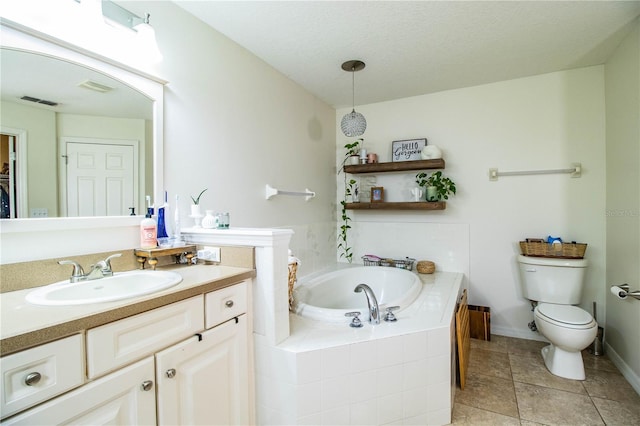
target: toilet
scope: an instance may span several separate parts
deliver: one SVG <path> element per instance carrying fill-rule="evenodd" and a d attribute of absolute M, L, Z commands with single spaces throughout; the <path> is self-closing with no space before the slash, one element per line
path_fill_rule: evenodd
<path fill-rule="evenodd" d="M 547 368 L 553 375 L 576 380 L 585 380 L 585 374 L 581 351 L 591 344 L 597 335 L 598 325 L 588 312 L 574 305 L 580 303 L 586 269 L 588 262 L 584 259 L 564 259 L 533 257 L 519 255 L 517 260 L 519 265 L 523 294 L 526 298 L 537 303 L 534 312 L 534 319 L 538 331 L 552 343 L 542 349 L 542 355 Z"/>

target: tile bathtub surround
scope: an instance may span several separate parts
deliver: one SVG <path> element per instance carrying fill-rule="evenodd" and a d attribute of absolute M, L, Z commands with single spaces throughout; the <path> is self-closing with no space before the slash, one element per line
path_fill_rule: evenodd
<path fill-rule="evenodd" d="M 365 324 L 363 328 L 353 329 L 348 326 L 349 319 L 337 322 L 311 320 L 294 314 L 289 315 L 291 335 L 277 346 L 270 345 L 265 336 L 254 334 L 256 361 L 256 391 L 257 419 L 259 424 L 298 424 L 335 425 L 339 424 L 368 425 L 397 424 L 436 425 L 450 423 L 453 398 L 451 353 L 452 349 L 453 318 L 457 298 L 461 290 L 463 274 L 450 272 L 437 272 L 431 275 L 419 276 L 425 286 L 414 302 L 396 313 L 398 323 Z"/>
<path fill-rule="evenodd" d="M 464 391 L 457 389 L 455 398 L 452 424 L 501 424 L 505 425 L 534 424 L 556 425 L 579 424 L 635 425 L 640 424 L 640 397 L 606 356 L 595 357 L 585 350 L 583 356 L 587 376 L 585 381 L 574 381 L 555 376 L 548 372 L 539 351 L 547 343 L 493 335 L 491 342 L 472 339 L 467 385 Z"/>
<path fill-rule="evenodd" d="M 427 342 L 434 343 L 442 334 L 430 331 L 415 333 L 327 348 L 295 353 L 275 347 L 264 347 L 255 354 L 262 354 L 256 361 L 258 374 L 264 374 L 263 380 L 257 381 L 268 386 L 258 386 L 259 416 L 271 424 L 324 424 L 329 425 L 346 424 L 379 425 L 397 422 L 408 424 L 448 424 L 449 413 L 441 408 L 450 406 L 450 370 L 449 357 L 446 352 L 447 342 L 436 345 L 442 351 L 430 350 Z"/>

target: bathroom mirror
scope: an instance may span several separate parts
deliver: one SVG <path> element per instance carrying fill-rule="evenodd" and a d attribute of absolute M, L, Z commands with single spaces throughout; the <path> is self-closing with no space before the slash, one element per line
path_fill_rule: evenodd
<path fill-rule="evenodd" d="M 117 184 L 125 188 L 129 198 L 115 210 L 94 214 L 101 216 L 129 215 L 129 207 L 135 207 L 136 214 L 142 214 L 146 195 L 150 195 L 153 200 L 161 200 L 163 192 L 162 164 L 163 94 L 164 81 L 62 43 L 3 25 L 0 28 L 0 64 L 2 72 L 2 112 L 1 133 L 14 137 L 16 165 L 12 171 L 13 183 L 17 184 L 13 218 L 24 219 L 38 215 L 38 209 L 43 208 L 47 217 L 74 217 L 93 216 L 94 207 L 73 209 L 74 201 L 66 183 L 75 179 L 67 166 L 72 152 L 77 154 L 79 147 L 118 149 L 124 144 L 127 164 L 133 165 L 133 173 L 127 172 L 127 180 Z M 86 194 L 86 188 L 79 184 L 74 190 Z M 24 100 L 23 95 L 36 99 Z M 49 100 L 60 105 L 49 105 Z M 122 158 L 119 153 L 112 158 Z M 8 223 L 3 223 L 3 231 Z"/>

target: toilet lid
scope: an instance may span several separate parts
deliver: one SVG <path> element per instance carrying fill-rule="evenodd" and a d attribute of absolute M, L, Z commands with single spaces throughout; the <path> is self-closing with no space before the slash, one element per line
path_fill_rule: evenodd
<path fill-rule="evenodd" d="M 593 320 L 592 316 L 587 312 L 579 307 L 568 305 L 559 305 L 546 303 L 542 303 L 537 305 L 536 309 L 539 314 L 553 321 L 574 325 L 589 325 Z"/>

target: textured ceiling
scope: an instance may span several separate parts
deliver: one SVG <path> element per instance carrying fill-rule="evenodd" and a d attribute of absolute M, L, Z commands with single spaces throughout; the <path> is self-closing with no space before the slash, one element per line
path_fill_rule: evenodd
<path fill-rule="evenodd" d="M 334 107 L 351 106 L 351 76 L 339 67 L 345 60 L 360 59 L 367 64 L 365 69 L 355 74 L 356 104 L 366 104 L 556 71 L 604 63 L 630 29 L 634 20 L 640 15 L 640 1 L 331 1 L 178 1 L 178 5 L 250 51 L 260 58 Z"/>

